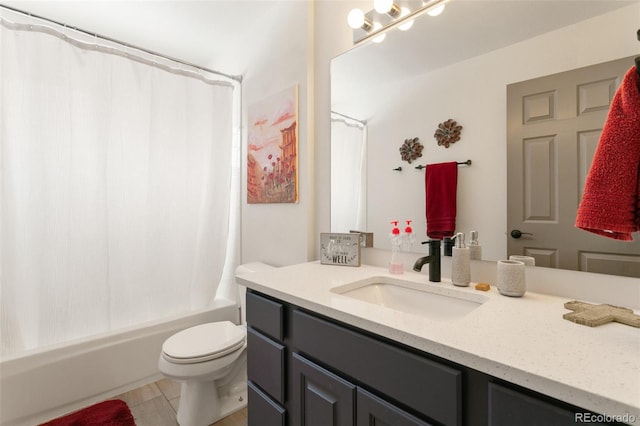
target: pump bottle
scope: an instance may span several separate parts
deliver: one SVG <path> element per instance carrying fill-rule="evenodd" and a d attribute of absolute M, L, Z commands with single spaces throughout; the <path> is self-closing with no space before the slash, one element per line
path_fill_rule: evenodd
<path fill-rule="evenodd" d="M 478 232 L 473 230 L 470 233 L 470 239 L 468 247 L 470 251 L 470 260 L 482 260 L 482 248 L 478 241 Z"/>
<path fill-rule="evenodd" d="M 463 233 L 457 233 L 454 238 L 455 240 L 455 245 L 452 250 L 452 272 L 451 277 L 453 285 L 465 287 L 470 285 L 470 252 L 469 248 L 465 246 Z"/>
<path fill-rule="evenodd" d="M 405 234 L 404 235 L 404 246 L 403 250 L 408 253 L 414 252 L 415 237 L 411 225 L 412 220 L 406 220 L 406 226 L 404 230 Z"/>
<path fill-rule="evenodd" d="M 400 256 L 400 247 L 402 242 L 402 238 L 400 234 L 400 230 L 397 225 L 398 225 L 398 221 L 393 221 L 390 223 L 394 225 L 390 235 L 391 245 L 391 259 L 389 265 L 389 273 L 394 274 L 404 274 L 404 265 Z"/>

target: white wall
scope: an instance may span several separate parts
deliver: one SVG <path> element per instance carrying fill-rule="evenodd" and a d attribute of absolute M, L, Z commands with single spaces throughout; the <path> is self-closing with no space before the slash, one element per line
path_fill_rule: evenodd
<path fill-rule="evenodd" d="M 242 262 L 261 261 L 278 266 L 303 262 L 319 258 L 319 233 L 330 231 L 330 60 L 352 47 L 352 33 L 346 22 L 347 13 L 354 7 L 363 7 L 364 1 L 315 0 L 317 1 L 287 1 L 282 13 L 288 13 L 287 25 L 269 36 L 269 57 L 253 63 L 244 81 L 244 111 L 252 103 L 281 90 L 296 82 L 300 83 L 299 100 L 300 121 L 299 126 L 299 204 L 246 204 L 246 171 L 243 164 L 242 227 Z"/>
<path fill-rule="evenodd" d="M 472 229 L 479 231 L 484 259 L 502 259 L 506 254 L 506 84 L 638 54 L 640 50 L 635 35 L 640 14 L 640 3 L 566 28 L 435 71 L 414 82 L 393 102 L 369 120 L 369 162 L 368 169 L 369 229 L 376 234 L 376 247 L 388 247 L 389 220 L 413 219 L 415 233 L 420 239 L 425 237 L 424 171 L 415 171 L 412 166 L 400 161 L 397 149 L 406 138 L 419 137 L 425 148 L 417 164 L 472 160 L 472 167 L 459 167 L 457 229 L 467 234 Z M 464 127 L 461 140 L 447 149 L 437 146 L 433 134 L 437 124 L 451 117 Z M 399 173 L 391 170 L 402 164 L 404 171 Z"/>
<path fill-rule="evenodd" d="M 277 266 L 308 261 L 310 254 L 312 219 L 309 214 L 313 209 L 313 141 L 309 134 L 310 124 L 313 120 L 313 104 L 310 95 L 312 88 L 307 77 L 312 59 L 313 27 L 308 24 L 312 16 L 312 3 L 304 1 L 290 1 L 279 4 L 282 25 L 276 27 L 261 40 L 255 40 L 264 48 L 257 53 L 263 53 L 252 62 L 243 82 L 243 115 L 245 120 L 243 124 L 244 144 L 242 177 L 242 262 L 262 261 Z M 246 138 L 248 127 L 246 120 L 248 109 L 252 104 L 297 84 L 299 85 L 298 160 L 299 203 L 293 204 L 246 204 Z"/>

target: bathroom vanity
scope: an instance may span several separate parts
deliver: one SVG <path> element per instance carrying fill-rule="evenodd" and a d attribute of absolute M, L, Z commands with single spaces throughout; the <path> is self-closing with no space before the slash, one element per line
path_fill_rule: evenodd
<path fill-rule="evenodd" d="M 618 323 L 591 329 L 562 319 L 566 299 L 528 292 L 523 298 L 506 298 L 493 289 L 485 293 L 469 288 L 456 288 L 448 282 L 428 283 L 425 274 L 409 273 L 396 277 L 377 267 L 348 268 L 309 263 L 238 276 L 238 282 L 247 286 L 249 425 L 456 425 L 573 425 L 582 421 L 592 424 L 611 424 L 615 420 L 632 424 L 640 421 L 640 332 Z"/>

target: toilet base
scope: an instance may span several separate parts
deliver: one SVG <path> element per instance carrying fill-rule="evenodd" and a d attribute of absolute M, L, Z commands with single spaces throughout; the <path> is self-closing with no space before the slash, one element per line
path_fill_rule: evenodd
<path fill-rule="evenodd" d="M 215 381 L 209 381 L 207 382 L 183 382 L 181 386 L 181 394 L 177 414 L 177 420 L 180 426 L 205 426 L 210 425 L 246 407 L 247 403 L 247 387 L 246 382 L 240 382 L 235 384 L 224 394 L 219 395 Z"/>
<path fill-rule="evenodd" d="M 236 394 L 232 395 L 228 395 L 220 398 L 220 419 L 231 415 L 247 407 L 247 388 L 245 383 L 244 389 Z"/>

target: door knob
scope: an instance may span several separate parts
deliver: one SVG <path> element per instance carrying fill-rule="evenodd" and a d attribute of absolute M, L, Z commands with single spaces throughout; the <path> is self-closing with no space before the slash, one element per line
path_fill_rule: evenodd
<path fill-rule="evenodd" d="M 523 235 L 533 235 L 532 233 L 522 232 L 520 230 L 516 229 L 513 229 L 510 234 L 512 238 L 518 239 Z"/>

